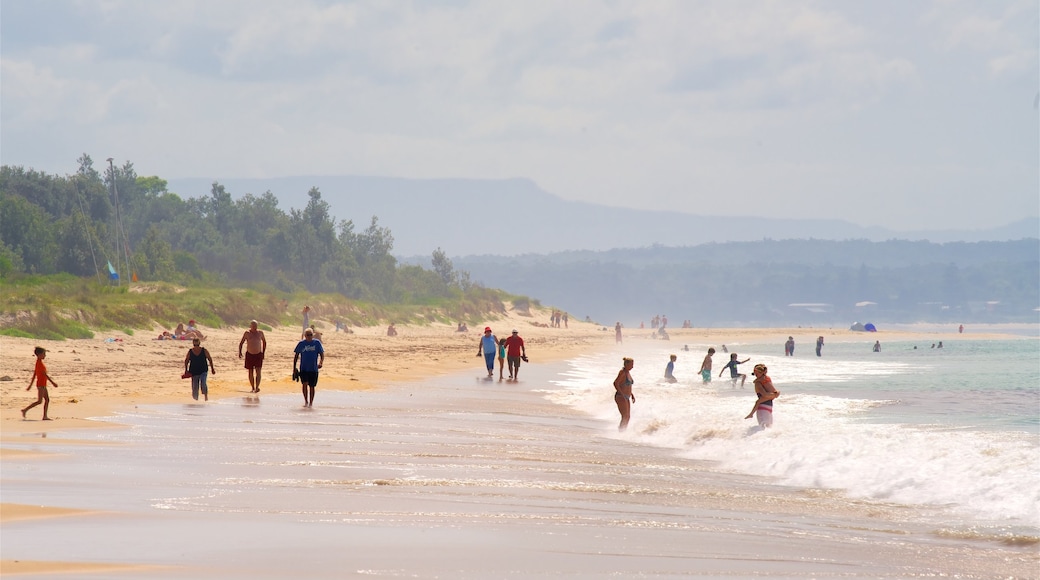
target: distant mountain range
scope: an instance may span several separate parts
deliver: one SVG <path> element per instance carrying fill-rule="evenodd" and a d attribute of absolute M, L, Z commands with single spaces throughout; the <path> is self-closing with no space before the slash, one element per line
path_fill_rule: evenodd
<path fill-rule="evenodd" d="M 974 230 L 937 230 L 895 231 L 874 227 L 864 227 L 840 220 L 713 216 L 703 216 L 674 212 L 628 209 L 564 200 L 539 188 L 527 179 L 485 180 L 457 179 L 414 180 L 395 178 L 350 176 L 304 176 L 262 179 L 216 178 L 169 179 L 169 190 L 184 198 L 207 197 L 215 180 L 235 198 L 272 191 L 283 210 L 305 207 L 311 187 L 318 187 L 336 219 L 353 221 L 358 230 L 367 227 L 373 215 L 394 235 L 394 255 L 409 257 L 429 255 L 439 246 L 449 257 L 483 255 L 513 256 L 530 253 L 540 254 L 572 250 L 602 250 L 655 246 L 693 246 L 711 242 L 750 241 L 770 239 L 872 240 L 927 240 L 935 243 L 1015 240 L 1040 237 L 1040 217 L 1024 218 L 998 228 Z"/>

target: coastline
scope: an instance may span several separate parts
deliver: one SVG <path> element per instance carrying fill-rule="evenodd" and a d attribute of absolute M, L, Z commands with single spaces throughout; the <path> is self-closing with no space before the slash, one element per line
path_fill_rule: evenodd
<path fill-rule="evenodd" d="M 47 457 L 46 448 L 60 443 L 65 449 L 71 440 L 62 438 L 60 431 L 83 428 L 100 429 L 120 427 L 114 424 L 90 419 L 139 405 L 190 402 L 190 388 L 179 377 L 183 355 L 191 343 L 176 341 L 153 341 L 145 337 L 109 336 L 90 340 L 50 343 L 0 336 L 0 347 L 8 363 L 2 373 L 15 379 L 2 385 L 3 402 L 0 456 L 4 462 L 30 462 Z M 384 328 L 355 329 L 355 334 L 327 333 L 322 339 L 329 351 L 318 392 L 325 391 L 372 391 L 390 395 L 401 392 L 400 386 L 475 369 L 482 371 L 482 362 L 474 357 L 480 332 L 455 333 L 451 327 L 434 325 L 427 327 L 400 327 L 398 337 L 386 337 Z M 677 350 L 684 344 L 699 348 L 704 345 L 777 342 L 778 346 L 791 334 L 805 348 L 820 333 L 833 342 L 860 342 L 910 340 L 955 341 L 957 333 L 878 332 L 868 334 L 841 330 L 793 328 L 787 329 L 673 329 L 671 342 Z M 533 364 L 567 360 L 591 349 L 624 349 L 614 344 L 613 329 L 577 322 L 568 329 L 554 329 L 532 326 L 530 318 L 512 317 L 489 323 L 502 336 L 515 326 L 524 338 Z M 206 330 L 208 337 L 203 344 L 213 352 L 217 373 L 209 382 L 213 401 L 248 395 L 249 385 L 236 353 L 241 330 Z M 40 342 L 48 349 L 49 370 L 61 387 L 51 389 L 53 422 L 20 419 L 18 408 L 33 399 L 23 388 L 31 372 L 32 346 Z M 298 394 L 298 385 L 290 380 L 291 348 L 299 337 L 296 328 L 267 331 L 269 352 L 261 394 Z M 22 506 L 4 503 L 0 522 L 4 527 L 29 519 L 90 517 L 93 513 L 56 506 Z M 96 563 L 80 566 L 73 562 L 12 562 L 19 555 L 4 553 L 3 574 L 67 571 L 93 572 Z M 626 330 L 626 342 L 650 341 L 650 330 Z M 1024 338 L 1020 335 L 974 334 L 958 336 L 974 340 Z M 43 450 L 30 452 L 7 447 L 13 443 L 23 443 L 29 438 Z M 287 358 L 270 356 L 279 349 L 290 353 Z M 111 570 L 137 565 L 112 563 Z M 90 444 L 77 440 L 73 446 Z"/>

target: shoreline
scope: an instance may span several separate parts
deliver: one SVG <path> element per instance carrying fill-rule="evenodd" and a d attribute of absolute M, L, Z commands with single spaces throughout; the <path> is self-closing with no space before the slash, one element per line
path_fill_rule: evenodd
<path fill-rule="evenodd" d="M 155 329 L 147 338 L 112 331 L 102 338 L 51 341 L 0 336 L 0 351 L 6 355 L 0 381 L 0 450 L 5 436 L 31 431 L 49 433 L 69 429 L 99 427 L 90 417 L 107 416 L 117 409 L 142 404 L 190 401 L 190 382 L 179 378 L 184 354 L 191 346 L 189 341 L 160 341 L 150 338 L 162 330 Z M 385 337 L 385 327 L 354 328 L 352 334 L 325 332 L 322 340 L 327 352 L 319 388 L 350 390 L 378 389 L 387 384 L 406 382 L 482 367 L 474 356 L 480 332 L 455 333 L 452 327 L 440 324 L 427 326 L 401 326 L 397 337 Z M 999 340 L 1031 340 L 1032 336 L 999 332 L 969 333 L 896 330 L 869 333 L 838 329 L 804 328 L 717 328 L 669 329 L 670 341 L 678 352 L 683 345 L 700 346 L 775 342 L 780 349 L 787 336 L 794 336 L 800 353 L 812 353 L 816 336 L 823 334 L 828 342 L 914 341 Z M 572 320 L 569 330 L 533 326 L 530 318 L 512 315 L 497 322 L 496 335 L 507 335 L 511 327 L 519 328 L 533 363 L 566 360 L 593 348 L 615 348 L 614 329 Z M 249 394 L 248 379 L 236 349 L 243 330 L 203 329 L 208 335 L 202 345 L 210 350 L 217 371 L 208 379 L 210 394 L 214 399 Z M 282 327 L 267 331 L 268 353 L 263 367 L 262 394 L 297 392 L 297 384 L 291 381 L 292 349 L 299 337 L 296 330 Z M 35 360 L 31 351 L 37 344 L 48 349 L 47 367 L 60 386 L 50 388 L 52 422 L 45 424 L 37 419 L 42 407 L 33 408 L 25 421 L 19 415 L 19 408 L 33 401 L 34 391 L 25 389 Z M 659 344 L 650 329 L 624 329 L 625 341 Z M 276 359 L 271 353 L 280 351 L 282 355 Z"/>
<path fill-rule="evenodd" d="M 34 445 L 68 444 L 71 440 L 51 437 L 61 431 L 84 428 L 121 428 L 116 422 L 90 420 L 138 405 L 190 402 L 190 388 L 178 378 L 182 358 L 190 343 L 123 337 L 122 341 L 105 342 L 105 338 L 54 343 L 0 337 L 0 347 L 5 353 L 26 352 L 28 357 L 7 356 L 8 362 L 18 361 L 25 369 L 4 369 L 3 374 L 26 377 L 2 384 L 3 406 L 0 457 L 6 464 L 55 457 L 44 450 L 31 452 L 8 448 L 11 443 L 24 443 L 30 436 Z M 482 368 L 482 361 L 474 359 L 479 332 L 455 333 L 450 326 L 430 327 L 400 327 L 398 337 L 386 337 L 383 328 L 355 329 L 355 335 L 326 334 L 323 341 L 329 351 L 318 390 L 355 391 L 384 390 L 388 387 Z M 791 334 L 803 345 L 821 333 L 833 342 L 858 342 L 914 340 L 976 340 L 1029 338 L 1015 335 L 889 332 L 869 333 L 798 328 L 789 329 L 677 329 L 670 332 L 677 351 L 685 340 L 687 345 L 767 343 L 776 342 L 778 346 Z M 530 318 L 516 318 L 491 324 L 493 328 L 519 328 L 533 363 L 566 361 L 592 348 L 625 349 L 615 345 L 613 330 L 585 323 L 573 323 L 570 329 L 553 329 L 530 326 Z M 213 399 L 250 396 L 246 373 L 237 357 L 238 330 L 212 330 L 203 345 L 212 350 L 217 373 L 209 382 Z M 31 345 L 42 342 L 48 350 L 48 368 L 61 387 L 51 390 L 53 423 L 20 419 L 18 408 L 32 400 L 24 385 L 32 369 Z M 271 351 L 295 344 L 298 335 L 296 329 L 277 329 L 267 332 L 269 353 L 261 395 L 299 393 L 298 386 L 290 380 L 291 356 L 272 365 Z M 4 554 L 3 573 L 89 572 L 140 568 L 133 564 L 78 564 L 74 562 L 13 562 L 14 558 Z M 4 502 L 0 516 L 3 526 L 31 519 L 65 520 L 93 513 L 55 506 L 23 506 Z M 650 330 L 626 330 L 626 341 L 650 345 Z M 120 380 L 129 376 L 133 387 L 120 388 Z M 95 443 L 76 441 L 74 445 L 91 445 Z"/>

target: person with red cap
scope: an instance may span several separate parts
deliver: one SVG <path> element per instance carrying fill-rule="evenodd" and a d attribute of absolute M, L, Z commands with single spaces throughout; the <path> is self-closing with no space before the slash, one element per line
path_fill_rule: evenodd
<path fill-rule="evenodd" d="M 497 345 L 498 341 L 490 327 L 485 327 L 483 335 L 478 345 L 478 351 L 477 356 L 479 357 L 483 354 L 485 360 L 488 373 L 488 377 L 493 377 L 495 359 L 497 352 Z"/>

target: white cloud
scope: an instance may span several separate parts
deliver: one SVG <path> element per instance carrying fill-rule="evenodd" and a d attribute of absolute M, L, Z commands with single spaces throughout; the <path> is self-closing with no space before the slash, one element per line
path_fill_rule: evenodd
<path fill-rule="evenodd" d="M 247 1 L 81 2 L 57 13 L 22 2 L 14 14 L 5 3 L 2 106 L 4 161 L 65 173 L 82 151 L 131 159 L 141 172 L 173 177 L 197 175 L 258 176 L 347 173 L 412 177 L 528 177 L 562 197 L 695 212 L 731 212 L 736 203 L 785 217 L 841 217 L 862 223 L 910 228 L 920 226 L 921 212 L 890 212 L 910 194 L 926 205 L 986 187 L 987 180 L 1003 184 L 991 210 L 953 204 L 963 223 L 995 225 L 1036 212 L 1037 113 L 1030 106 L 1037 89 L 1036 4 L 1024 1 L 980 3 L 966 1 L 838 3 L 757 0 L 521 2 Z M 1028 93 L 1024 111 L 998 105 L 1018 98 L 1015 91 Z M 716 205 L 709 193 L 735 202 Z"/>

